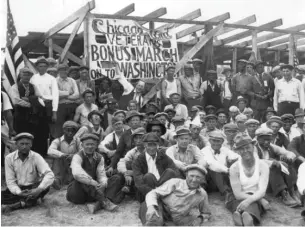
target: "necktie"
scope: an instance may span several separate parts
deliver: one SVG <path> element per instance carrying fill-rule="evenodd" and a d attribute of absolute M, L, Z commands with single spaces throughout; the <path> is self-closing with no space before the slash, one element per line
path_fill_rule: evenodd
<path fill-rule="evenodd" d="M 28 97 L 30 92 L 29 89 L 29 85 L 25 86 L 23 83 L 23 85 L 25 89 L 25 97 Z"/>
<path fill-rule="evenodd" d="M 140 111 L 141 105 L 141 95 L 139 95 L 138 102 L 138 107 Z"/>

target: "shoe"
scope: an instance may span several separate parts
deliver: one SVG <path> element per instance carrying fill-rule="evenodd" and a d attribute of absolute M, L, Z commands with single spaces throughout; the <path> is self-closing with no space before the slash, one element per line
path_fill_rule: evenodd
<path fill-rule="evenodd" d="M 242 219 L 244 226 L 254 226 L 253 219 L 251 215 L 247 212 L 243 212 L 242 215 Z"/>
<path fill-rule="evenodd" d="M 237 211 L 236 210 L 233 214 L 233 219 L 235 226 L 243 226 L 243 223 L 241 214 Z"/>
<path fill-rule="evenodd" d="M 56 190 L 60 190 L 61 188 L 61 183 L 60 179 L 56 178 L 55 179 L 52 185 L 52 187 Z"/>
<path fill-rule="evenodd" d="M 130 191 L 130 187 L 129 186 L 125 186 L 120 190 L 125 193 L 129 193 Z"/>
<path fill-rule="evenodd" d="M 225 203 L 226 204 L 234 199 L 234 196 L 232 192 L 227 191 L 224 193 Z"/>
<path fill-rule="evenodd" d="M 290 193 L 290 194 L 293 199 L 297 202 L 298 206 L 302 206 L 301 197 L 298 191 L 294 190 Z"/>
<path fill-rule="evenodd" d="M 118 206 L 113 203 L 108 199 L 107 200 L 107 197 L 103 203 L 103 208 L 106 210 L 111 212 L 116 210 L 118 207 Z"/>
<path fill-rule="evenodd" d="M 94 202 L 96 203 L 91 203 L 87 204 L 88 209 L 90 214 L 94 214 L 94 213 L 102 208 L 101 203 L 99 202 Z"/>
<path fill-rule="evenodd" d="M 264 209 L 264 210 L 269 211 L 267 210 L 271 210 L 271 207 L 269 202 L 264 198 L 263 197 L 260 201 L 260 203 Z"/>
<path fill-rule="evenodd" d="M 298 204 L 290 195 L 285 189 L 282 193 L 282 201 L 286 206 L 293 207 L 297 206 Z"/>

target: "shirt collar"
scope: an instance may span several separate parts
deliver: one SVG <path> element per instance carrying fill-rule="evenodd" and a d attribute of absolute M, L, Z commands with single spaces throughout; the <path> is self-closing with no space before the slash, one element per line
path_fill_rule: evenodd
<path fill-rule="evenodd" d="M 17 150 L 13 157 L 14 160 L 20 159 L 18 154 L 19 150 Z M 33 152 L 30 150 L 28 157 L 25 159 L 29 159 L 33 156 Z"/>
<path fill-rule="evenodd" d="M 93 159 L 97 160 L 98 156 L 97 158 L 97 154 L 98 153 L 94 152 L 92 158 L 93 156 Z M 84 151 L 82 148 L 82 152 L 84 156 L 88 158 L 88 156 Z"/>
<path fill-rule="evenodd" d="M 58 77 L 59 81 L 68 81 L 69 78 L 68 77 L 64 79 L 60 77 Z"/>
<path fill-rule="evenodd" d="M 153 160 L 152 155 L 151 157 L 148 153 L 147 155 L 147 152 L 145 152 L 146 159 L 147 161 L 152 160 L 155 162 L 156 162 L 157 156 L 157 152 L 155 157 Z"/>

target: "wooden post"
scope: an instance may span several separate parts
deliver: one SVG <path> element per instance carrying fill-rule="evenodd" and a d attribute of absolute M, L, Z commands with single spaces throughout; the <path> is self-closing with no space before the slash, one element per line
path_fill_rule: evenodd
<path fill-rule="evenodd" d="M 275 63 L 278 65 L 280 63 L 280 59 L 281 51 L 279 50 L 278 49 L 275 53 L 274 51 L 275 55 Z"/>
<path fill-rule="evenodd" d="M 149 28 L 150 30 L 154 30 L 155 25 L 153 21 L 150 21 L 149 24 Z"/>
<path fill-rule="evenodd" d="M 293 63 L 294 63 L 293 57 L 294 55 L 294 50 L 295 52 L 294 47 L 294 37 L 295 36 L 291 35 L 289 37 L 289 64 L 294 65 Z"/>
<path fill-rule="evenodd" d="M 237 48 L 234 48 L 233 51 L 233 61 L 232 62 L 233 74 L 236 74 L 237 70 Z"/>
<path fill-rule="evenodd" d="M 257 31 L 255 30 L 253 31 L 252 32 L 252 50 L 255 54 L 255 58 L 257 59 Z"/>
<path fill-rule="evenodd" d="M 48 54 L 49 58 L 53 58 L 53 42 L 52 38 L 48 38 Z"/>
<path fill-rule="evenodd" d="M 88 35 L 89 29 L 89 20 L 92 15 L 91 13 L 87 13 L 87 14 L 84 20 L 84 34 L 83 39 L 84 37 L 84 44 L 83 57 L 82 61 L 83 59 L 83 64 L 89 67 L 90 67 L 89 64 L 89 53 L 90 55 L 89 46 L 89 39 L 88 41 L 89 33 Z"/>

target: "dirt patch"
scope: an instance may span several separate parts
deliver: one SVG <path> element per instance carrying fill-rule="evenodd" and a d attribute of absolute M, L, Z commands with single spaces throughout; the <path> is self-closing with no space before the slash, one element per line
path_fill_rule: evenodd
<path fill-rule="evenodd" d="M 109 225 L 114 226 L 137 226 L 141 225 L 138 215 L 139 203 L 127 197 L 119 206 L 118 212 L 113 213 L 102 210 L 93 215 L 89 214 L 86 205 L 74 205 L 66 200 L 66 190 L 62 190 L 60 191 L 51 191 L 45 198 L 42 204 L 32 208 L 28 209 L 14 211 L 7 215 L 2 215 L 1 220 L 3 226 L 16 226 L 20 225 L 25 226 L 54 225 L 58 226 L 75 225 L 79 226 L 83 225 L 90 226 L 105 226 Z M 271 226 L 302 226 L 300 216 L 301 208 L 294 209 L 283 206 L 279 201 L 273 199 L 271 203 L 273 209 L 265 214 L 262 225 Z M 214 193 L 209 196 L 209 200 L 211 205 L 211 210 L 213 214 L 211 221 L 205 224 L 211 226 L 224 226 L 233 225 L 231 213 L 224 207 L 224 202 L 218 193 Z"/>

